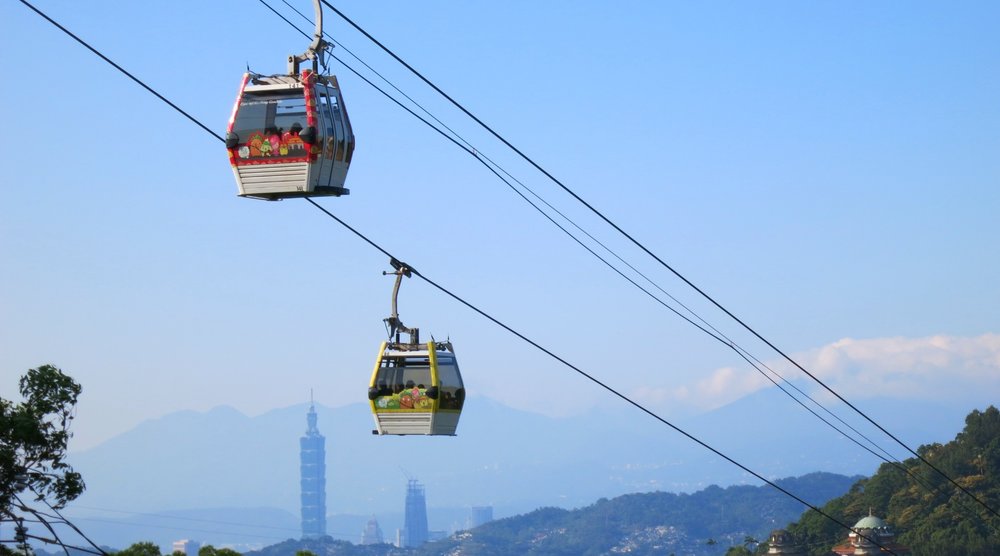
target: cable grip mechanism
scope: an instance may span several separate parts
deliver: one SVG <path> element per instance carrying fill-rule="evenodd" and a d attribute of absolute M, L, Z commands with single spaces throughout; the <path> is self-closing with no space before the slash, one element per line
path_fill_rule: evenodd
<path fill-rule="evenodd" d="M 382 275 L 396 275 L 393 288 L 391 306 L 391 315 L 383 320 L 386 325 L 390 343 L 397 349 L 417 349 L 419 342 L 419 329 L 406 327 L 399 318 L 397 306 L 399 291 L 403 277 L 412 277 L 412 268 L 394 258 L 390 258 L 390 264 L 395 270 L 391 272 L 383 271 Z M 401 332 L 410 336 L 408 343 L 402 343 L 400 339 Z"/>

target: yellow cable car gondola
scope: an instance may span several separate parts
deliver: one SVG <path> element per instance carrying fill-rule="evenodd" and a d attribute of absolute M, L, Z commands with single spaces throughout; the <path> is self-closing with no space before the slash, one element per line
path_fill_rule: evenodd
<path fill-rule="evenodd" d="M 384 319 L 389 329 L 390 340 L 381 344 L 370 382 L 368 396 L 376 427 L 372 434 L 387 435 L 455 435 L 465 397 L 465 390 L 451 341 L 419 343 L 419 329 L 405 327 L 399 319 L 397 311 L 397 295 L 402 278 L 411 274 L 407 266 L 393 259 L 392 263 L 396 277 L 393 292 L 391 317 Z M 410 335 L 410 342 L 400 342 L 400 332 Z"/>
<path fill-rule="evenodd" d="M 288 75 L 267 76 L 245 73 L 228 126 L 225 141 L 240 196 L 276 200 L 295 197 L 348 195 L 350 190 L 343 187 L 356 143 L 337 77 L 318 74 L 318 64 L 329 45 L 323 40 L 321 7 L 318 0 L 313 0 L 317 16 L 314 40 L 304 54 L 288 57 Z M 311 58 L 313 69 L 299 72 L 300 63 Z"/>

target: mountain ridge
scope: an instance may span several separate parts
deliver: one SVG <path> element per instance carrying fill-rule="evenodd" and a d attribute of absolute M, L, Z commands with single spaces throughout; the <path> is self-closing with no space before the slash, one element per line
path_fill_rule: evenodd
<path fill-rule="evenodd" d="M 332 516 L 386 516 L 386 527 L 402 510 L 407 475 L 425 484 L 432 529 L 453 530 L 454 518 L 436 518 L 435 509 L 493 505 L 496 517 L 515 515 L 546 506 L 569 508 L 585 506 L 598 499 L 651 491 L 694 492 L 710 485 L 757 484 L 755 479 L 664 427 L 647 426 L 655 423 L 631 409 L 595 411 L 575 417 L 553 418 L 509 408 L 491 399 L 472 397 L 467 404 L 456 437 L 379 437 L 371 435 L 372 423 L 367 403 L 331 408 L 317 405 L 320 432 L 327 437 L 327 511 Z M 296 404 L 250 417 L 227 405 L 203 412 L 183 411 L 143 422 L 135 428 L 86 451 L 70 453 L 70 461 L 83 475 L 89 487 L 77 506 L 152 513 L 222 507 L 239 508 L 269 507 L 297 517 L 299 504 L 298 439 L 305 433 L 307 404 Z M 873 473 L 878 462 L 867 456 L 847 457 L 859 449 L 834 433 L 812 425 L 782 432 L 780 443 L 766 432 L 803 417 L 784 397 L 764 392 L 683 423 L 683 427 L 770 478 L 796 476 L 816 470 L 849 475 Z M 951 427 L 947 410 L 935 411 L 937 431 L 900 410 L 894 418 L 915 428 L 929 440 L 948 436 L 939 431 Z"/>

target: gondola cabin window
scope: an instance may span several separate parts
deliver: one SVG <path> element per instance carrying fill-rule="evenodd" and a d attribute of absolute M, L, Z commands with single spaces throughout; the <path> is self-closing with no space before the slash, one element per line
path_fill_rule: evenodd
<path fill-rule="evenodd" d="M 437 367 L 439 383 L 440 398 L 439 409 L 461 410 L 464 402 L 464 387 L 458 371 L 457 361 L 451 356 L 437 355 Z"/>
<path fill-rule="evenodd" d="M 240 103 L 232 131 L 237 137 L 238 144 L 237 155 L 240 159 L 255 162 L 279 161 L 305 158 L 308 153 L 307 147 L 298 135 L 307 124 L 305 99 L 300 95 L 245 95 Z"/>
<path fill-rule="evenodd" d="M 431 365 L 428 357 L 384 357 L 376 379 L 376 387 L 378 391 L 378 395 L 375 400 L 376 406 L 380 409 L 427 411 L 433 408 L 433 400 L 428 394 L 428 389 L 432 387 Z"/>

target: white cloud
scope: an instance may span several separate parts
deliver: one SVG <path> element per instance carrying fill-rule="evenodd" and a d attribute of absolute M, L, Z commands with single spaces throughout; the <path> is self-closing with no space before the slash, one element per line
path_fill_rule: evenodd
<path fill-rule="evenodd" d="M 699 409 L 710 409 L 724 405 L 770 384 L 765 378 L 751 368 L 743 368 L 723 367 L 712 372 L 709 376 L 690 385 L 682 385 L 670 388 L 639 387 L 631 395 L 641 403 L 654 405 L 679 404 Z"/>
<path fill-rule="evenodd" d="M 977 337 L 936 336 L 917 338 L 898 337 L 866 339 L 846 338 L 812 350 L 791 356 L 805 368 L 847 399 L 861 399 L 873 397 L 895 397 L 901 399 L 976 402 L 1000 400 L 1000 334 L 985 334 Z M 759 372 L 748 367 L 720 367 L 707 377 L 692 383 L 669 388 L 639 388 L 632 394 L 642 402 L 656 404 L 677 403 L 710 410 L 772 385 Z M 824 391 L 785 360 L 768 361 L 768 366 L 815 393 Z"/>
<path fill-rule="evenodd" d="M 858 340 L 846 338 L 801 355 L 799 361 L 814 374 L 844 396 L 860 398 L 880 396 L 921 399 L 940 399 L 946 401 L 968 397 L 996 399 L 996 394 L 1000 394 L 1000 334 L 985 334 L 977 337 L 934 336 L 921 338 L 894 337 Z"/>

